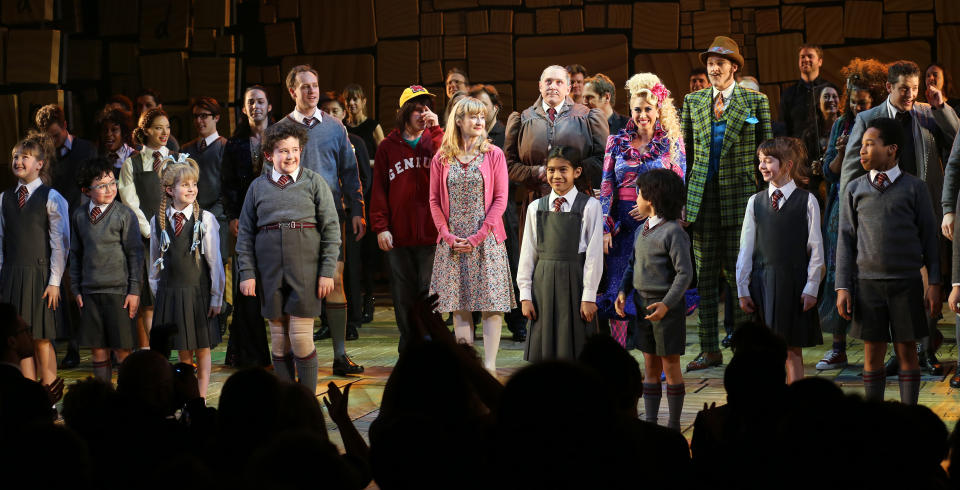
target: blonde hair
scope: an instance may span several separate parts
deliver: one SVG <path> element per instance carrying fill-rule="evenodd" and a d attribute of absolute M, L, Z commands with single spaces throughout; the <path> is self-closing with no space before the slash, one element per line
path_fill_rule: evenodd
<path fill-rule="evenodd" d="M 44 185 L 50 185 L 51 179 L 52 166 L 55 164 L 56 156 L 53 139 L 46 134 L 35 130 L 30 130 L 26 136 L 19 141 L 11 151 L 11 156 L 19 151 L 32 155 L 34 158 L 43 162 L 39 172 L 39 177 Z"/>
<path fill-rule="evenodd" d="M 445 157 L 440 160 L 443 164 L 448 164 L 463 153 L 464 141 L 457 123 L 467 117 L 479 114 L 485 116 L 486 106 L 478 99 L 471 97 L 464 97 L 454 105 L 447 122 L 441 146 L 439 152 Z M 485 128 L 478 144 L 478 153 L 486 153 L 490 146 L 487 136 L 487 129 Z"/>
<path fill-rule="evenodd" d="M 198 183 L 200 170 L 197 162 L 190 158 L 186 158 L 183 162 L 169 163 L 161 172 L 160 179 L 160 183 L 162 190 L 161 202 L 156 216 L 159 232 L 162 233 L 166 230 L 167 224 L 166 211 L 168 206 L 174 206 L 172 201 L 167 193 L 166 188 L 176 186 L 178 182 L 187 179 Z M 193 209 L 194 219 L 198 221 L 202 219 L 202 211 L 196 199 L 193 204 Z M 200 255 L 200 246 L 194 250 L 197 262 L 199 265 Z M 198 238 L 195 236 L 194 241 Z"/>
<path fill-rule="evenodd" d="M 626 83 L 625 87 L 630 93 L 630 99 L 636 97 L 658 108 L 660 125 L 666 132 L 672 144 L 679 142 L 682 135 L 679 121 L 672 97 L 668 96 L 661 101 L 653 90 L 655 86 L 662 83 L 658 76 L 652 73 L 640 73 L 632 76 Z"/>

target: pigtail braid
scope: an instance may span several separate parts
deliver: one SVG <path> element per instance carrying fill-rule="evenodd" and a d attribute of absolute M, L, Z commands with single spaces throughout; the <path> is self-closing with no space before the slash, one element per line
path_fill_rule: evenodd
<path fill-rule="evenodd" d="M 202 227 L 202 211 L 196 199 L 193 204 L 193 208 L 195 220 L 195 230 L 198 224 Z M 194 251 L 196 263 L 199 267 L 201 258 L 201 251 L 202 247 L 198 246 Z M 192 238 L 195 242 L 198 237 L 194 234 Z"/>

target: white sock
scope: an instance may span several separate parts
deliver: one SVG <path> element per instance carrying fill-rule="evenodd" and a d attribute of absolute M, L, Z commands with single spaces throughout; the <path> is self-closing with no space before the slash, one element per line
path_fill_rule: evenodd
<path fill-rule="evenodd" d="M 458 343 L 464 343 L 469 345 L 473 345 L 473 334 L 472 313 L 467 311 L 456 311 L 452 313 L 454 328 L 454 332 Z"/>
<path fill-rule="evenodd" d="M 503 314 L 498 312 L 484 312 L 482 322 L 484 346 L 484 365 L 487 370 L 494 373 L 496 369 L 496 361 L 501 334 Z"/>

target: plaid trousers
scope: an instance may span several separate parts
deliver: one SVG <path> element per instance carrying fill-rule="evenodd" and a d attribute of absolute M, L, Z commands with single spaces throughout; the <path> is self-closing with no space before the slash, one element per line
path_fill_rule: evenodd
<path fill-rule="evenodd" d="M 703 204 L 692 231 L 692 242 L 697 274 L 697 286 L 700 297 L 698 330 L 702 352 L 720 352 L 718 336 L 719 330 L 718 313 L 720 273 L 722 269 L 729 287 L 729 294 L 737 295 L 736 276 L 736 265 L 739 249 L 740 227 L 721 226 L 721 205 L 717 178 L 706 184 L 703 196 Z M 734 325 L 740 325 L 748 320 L 748 315 L 735 305 L 734 310 Z M 743 216 L 744 209 L 738 211 Z M 733 304 L 738 305 L 736 299 Z"/>

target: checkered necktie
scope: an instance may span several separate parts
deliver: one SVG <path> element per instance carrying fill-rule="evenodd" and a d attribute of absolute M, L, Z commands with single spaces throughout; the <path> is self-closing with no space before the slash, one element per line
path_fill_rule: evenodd
<path fill-rule="evenodd" d="M 286 175 L 281 175 L 279 179 L 277 181 L 277 185 L 282 189 L 284 189 L 291 181 L 292 180 L 290 176 Z"/>
<path fill-rule="evenodd" d="M 17 192 L 18 196 L 18 204 L 19 208 L 23 208 L 27 199 L 28 190 L 25 185 L 21 185 Z"/>
<path fill-rule="evenodd" d="M 722 92 L 717 97 L 714 107 L 715 117 L 718 120 L 722 118 L 724 112 L 725 106 Z"/>
<path fill-rule="evenodd" d="M 182 231 L 185 218 L 184 214 L 180 212 L 176 212 L 174 218 L 175 236 L 179 236 Z"/>
<path fill-rule="evenodd" d="M 303 124 L 308 128 L 312 128 L 312 126 L 316 123 L 317 119 L 313 117 L 308 117 L 303 120 Z"/>
<path fill-rule="evenodd" d="M 783 193 L 778 189 L 772 194 L 771 207 L 773 211 L 779 211 L 779 202 L 783 197 Z"/>
<path fill-rule="evenodd" d="M 887 186 L 888 177 L 886 173 L 881 172 L 876 175 L 875 181 L 875 185 L 878 189 L 882 190 Z"/>
<path fill-rule="evenodd" d="M 159 174 L 161 170 L 162 166 L 162 155 L 160 151 L 153 151 L 153 169 L 155 173 Z"/>
<path fill-rule="evenodd" d="M 568 201 L 563 197 L 559 197 L 554 200 L 554 212 L 561 212 L 562 206 L 564 204 Z"/>
<path fill-rule="evenodd" d="M 556 109 L 551 107 L 552 108 L 548 108 L 547 112 L 552 123 L 553 121 L 554 123 L 556 116 Z"/>
<path fill-rule="evenodd" d="M 90 219 L 91 223 L 95 222 L 102 212 L 101 208 L 98 206 L 94 206 L 94 207 L 90 212 Z"/>
<path fill-rule="evenodd" d="M 199 152 L 203 152 L 206 149 L 207 145 L 207 144 L 205 139 L 201 139 L 198 144 L 198 150 Z"/>

